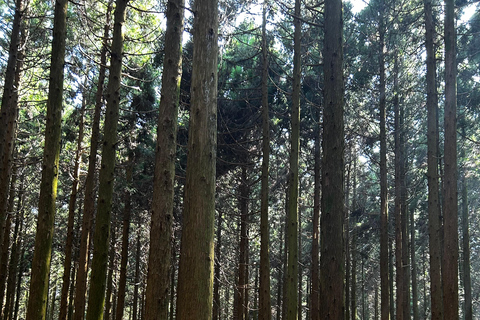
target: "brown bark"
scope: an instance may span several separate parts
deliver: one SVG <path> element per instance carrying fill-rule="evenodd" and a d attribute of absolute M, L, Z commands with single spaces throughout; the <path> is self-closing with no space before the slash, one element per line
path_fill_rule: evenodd
<path fill-rule="evenodd" d="M 325 5 L 325 11 L 324 66 L 324 101 L 322 145 L 323 149 L 322 168 L 321 232 L 320 239 L 321 250 L 320 269 L 320 319 L 330 319 L 343 320 L 345 315 L 344 294 L 344 286 L 339 284 L 343 284 L 345 279 L 345 265 L 343 232 L 344 222 L 344 127 L 343 119 L 344 111 L 343 54 L 343 43 L 342 0 L 326 0 Z"/>
<path fill-rule="evenodd" d="M 55 7 L 49 89 L 47 104 L 47 113 L 45 133 L 45 142 L 42 166 L 42 175 L 38 208 L 37 229 L 36 233 L 34 255 L 33 259 L 28 303 L 26 319 L 31 320 L 45 319 L 46 313 L 46 303 L 48 292 L 49 278 L 55 211 L 55 204 L 57 192 L 62 111 L 66 29 L 66 21 L 68 0 L 57 0 Z"/>
<path fill-rule="evenodd" d="M 80 164 L 81 164 L 82 143 L 84 135 L 84 116 L 87 103 L 86 92 L 87 79 L 83 86 L 83 93 L 82 106 L 80 111 L 79 128 L 77 140 L 77 149 L 75 154 L 73 175 L 72 176 L 72 184 L 69 202 L 67 230 L 67 235 L 65 247 L 64 270 L 61 293 L 59 312 L 59 320 L 66 320 L 68 311 L 68 296 L 70 285 L 70 281 L 72 258 L 72 254 L 74 234 L 74 229 L 75 211 L 78 188 Z"/>
<path fill-rule="evenodd" d="M 113 224 L 110 245 L 109 260 L 107 278 L 106 298 L 105 307 L 105 312 L 104 319 L 109 320 L 110 317 L 115 318 L 115 310 L 112 306 L 112 301 L 115 301 L 115 297 L 113 297 L 113 281 L 115 265 L 116 245 L 116 231 L 115 224 Z"/>
<path fill-rule="evenodd" d="M 301 4 L 300 0 L 295 0 L 294 25 L 294 34 L 293 79 L 291 117 L 291 147 L 289 159 L 288 194 L 288 200 L 286 224 L 287 224 L 287 232 L 286 236 L 287 242 L 287 269 L 285 286 L 286 286 L 284 301 L 286 309 L 286 320 L 295 320 L 298 316 L 298 217 L 298 199 L 299 177 L 299 161 L 300 139 L 300 103 L 301 69 L 301 22 L 300 18 L 301 12 Z"/>
<path fill-rule="evenodd" d="M 464 310 L 465 320 L 472 320 L 473 316 L 472 299 L 471 269 L 470 262 L 470 244 L 469 221 L 468 196 L 467 189 L 467 179 L 466 168 L 464 168 L 463 176 L 462 191 L 462 237 L 463 259 L 463 266 L 462 264 L 463 272 L 464 300 Z"/>
<path fill-rule="evenodd" d="M 267 19 L 266 15 L 268 4 L 267 0 L 264 0 L 263 4 L 262 25 L 262 93 L 262 161 L 261 186 L 261 208 L 260 235 L 261 239 L 260 258 L 260 271 L 259 306 L 259 320 L 271 320 L 271 314 L 270 274 L 270 239 L 269 235 L 270 231 L 269 224 L 269 169 L 270 147 L 269 107 L 268 102 L 268 70 L 269 66 L 266 33 L 266 27 Z"/>
<path fill-rule="evenodd" d="M 380 50 L 379 55 L 379 77 L 380 75 L 379 87 L 380 95 L 379 99 L 380 121 L 380 196 L 381 200 L 380 217 L 381 222 L 380 229 L 380 267 L 381 289 L 381 319 L 385 320 L 390 318 L 390 304 L 389 275 L 388 224 L 388 192 L 387 185 L 386 130 L 386 91 L 385 68 L 385 56 L 384 52 L 385 48 L 385 27 L 383 19 L 384 10 L 382 1 L 380 12 L 379 33 L 379 46 Z"/>
<path fill-rule="evenodd" d="M 200 320 L 208 320 L 212 318 L 213 293 L 214 233 L 215 200 L 217 121 L 217 86 L 218 26 L 218 0 L 195 0 L 194 7 L 195 16 L 193 27 L 193 36 L 194 48 L 192 65 L 190 118 L 189 125 L 188 151 L 180 259 L 179 266 L 177 298 L 177 320 L 183 320 L 195 319 Z"/>
<path fill-rule="evenodd" d="M 124 312 L 126 291 L 127 275 L 128 252 L 130 231 L 131 209 L 131 192 L 133 177 L 133 169 L 134 161 L 130 155 L 126 168 L 126 181 L 127 185 L 125 189 L 124 200 L 122 239 L 122 246 L 120 268 L 120 274 L 118 286 L 117 304 L 116 315 L 116 319 L 123 319 Z M 127 146 L 128 152 L 131 152 L 130 146 Z"/>
<path fill-rule="evenodd" d="M 103 318 L 105 300 L 105 296 L 110 229 L 111 209 L 112 205 L 113 187 L 115 176 L 114 172 L 117 140 L 117 127 L 119 115 L 120 91 L 124 34 L 123 36 L 122 27 L 126 18 L 126 9 L 128 0 L 117 0 L 115 12 L 113 37 L 111 49 L 111 56 L 110 71 L 107 92 L 107 102 L 104 129 L 104 138 L 102 150 L 102 156 L 101 167 L 99 175 L 99 185 L 97 211 L 93 241 L 94 252 L 93 252 L 90 287 L 86 320 L 94 320 Z"/>
<path fill-rule="evenodd" d="M 151 210 L 150 249 L 148 267 L 146 295 L 146 320 L 160 319 L 164 320 L 168 319 L 169 277 L 171 265 L 172 232 L 173 226 L 174 187 L 176 148 L 177 122 L 182 66 L 182 41 L 184 13 L 184 0 L 169 0 L 167 6 L 167 27 L 165 37 L 165 48 L 164 67 L 162 77 L 162 87 L 158 121 L 153 198 Z"/>
<path fill-rule="evenodd" d="M 411 246 L 410 257 L 411 265 L 412 297 L 413 315 L 412 320 L 419 320 L 418 299 L 418 293 L 417 270 L 417 266 L 415 250 L 415 227 L 414 214 L 414 210 L 410 210 L 410 240 Z"/>
<path fill-rule="evenodd" d="M 8 58 L 3 86 L 3 91 L 0 114 L 0 244 L 2 244 L 5 232 L 4 225 L 7 212 L 10 179 L 12 163 L 13 149 L 15 137 L 18 111 L 18 102 L 19 76 L 21 72 L 21 60 L 23 60 L 23 56 L 19 50 L 25 40 L 21 41 L 21 28 L 25 5 L 24 0 L 15 0 L 15 12 L 12 27 Z M 0 264 L 3 264 L 0 258 Z"/>
<path fill-rule="evenodd" d="M 425 14 L 427 65 L 427 76 L 426 80 L 427 90 L 427 143 L 428 153 L 427 157 L 428 197 L 429 235 L 430 270 L 431 294 L 430 294 L 432 313 L 432 320 L 443 320 L 443 296 L 441 278 L 441 241 L 442 237 L 441 232 L 442 225 L 440 209 L 438 163 L 437 159 L 438 151 L 438 126 L 437 113 L 438 103 L 436 83 L 436 61 L 434 47 L 434 42 L 435 28 L 432 11 L 432 0 L 424 0 L 424 6 Z"/>
<path fill-rule="evenodd" d="M 138 310 L 139 291 L 140 279 L 140 270 L 141 248 L 140 233 L 138 230 L 137 232 L 136 250 L 135 261 L 135 275 L 134 284 L 133 305 L 133 311 L 132 320 L 137 320 Z"/>
<path fill-rule="evenodd" d="M 219 212 L 217 223 L 217 229 L 215 251 L 215 258 L 214 281 L 214 286 L 213 309 L 213 320 L 219 320 L 221 316 L 221 310 L 220 287 L 221 260 L 222 230 L 223 216 L 221 212 Z"/>
<path fill-rule="evenodd" d="M 113 7 L 113 0 L 109 0 L 106 16 L 106 20 L 104 30 L 102 48 L 100 58 L 99 74 L 98 79 L 94 113 L 90 143 L 90 151 L 88 161 L 88 168 L 85 183 L 85 195 L 79 249 L 78 268 L 76 280 L 74 308 L 74 320 L 84 320 L 85 306 L 87 286 L 87 277 L 89 257 L 89 250 L 91 242 L 91 231 L 95 208 L 96 196 L 95 186 L 96 180 L 97 153 L 99 141 L 100 121 L 105 78 L 106 74 L 107 50 L 110 26 L 110 18 Z"/>
<path fill-rule="evenodd" d="M 458 214 L 457 191 L 457 136 L 456 93 L 456 78 L 457 74 L 456 65 L 456 42 L 455 19 L 455 5 L 453 0 L 445 0 L 445 25 L 444 29 L 445 35 L 445 92 L 444 133 L 445 137 L 444 146 L 444 195 L 443 199 L 444 203 L 444 249 L 442 269 L 442 275 L 444 311 L 444 319 L 454 320 L 459 318 L 458 274 L 458 259 L 459 255 L 458 242 Z"/>
<path fill-rule="evenodd" d="M 320 320 L 320 313 L 319 306 L 320 300 L 319 292 L 320 288 L 319 279 L 319 229 L 320 207 L 321 175 L 320 166 L 321 168 L 321 156 L 320 149 L 321 147 L 319 130 L 316 130 L 315 141 L 315 153 L 314 176 L 315 181 L 314 188 L 314 203 L 312 223 L 313 227 L 312 235 L 311 270 L 311 294 L 310 298 L 311 312 L 310 311 L 311 320 Z"/>

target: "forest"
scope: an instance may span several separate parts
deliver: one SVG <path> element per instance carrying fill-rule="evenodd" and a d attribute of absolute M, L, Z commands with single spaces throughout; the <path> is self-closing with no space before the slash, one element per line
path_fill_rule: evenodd
<path fill-rule="evenodd" d="M 476 0 L 203 0 L 0 0 L 0 296 L 0 320 L 124 320 L 235 320 L 480 319 L 480 168 L 480 3 Z"/>

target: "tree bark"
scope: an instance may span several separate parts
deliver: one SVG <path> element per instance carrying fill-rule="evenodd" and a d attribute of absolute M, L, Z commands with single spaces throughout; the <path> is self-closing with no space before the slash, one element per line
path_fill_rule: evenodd
<path fill-rule="evenodd" d="M 260 269 L 259 308 L 259 320 L 271 320 L 271 314 L 270 274 L 270 259 L 269 214 L 269 169 L 270 147 L 269 107 L 268 100 L 268 71 L 269 67 L 268 52 L 266 34 L 266 27 L 267 19 L 266 14 L 268 6 L 267 0 L 264 0 L 263 4 L 262 25 L 262 117 L 262 162 L 261 185 L 261 210 L 260 233 L 261 240 L 260 257 Z"/>
<path fill-rule="evenodd" d="M 85 306 L 87 286 L 87 278 L 90 243 L 91 245 L 92 224 L 94 217 L 96 197 L 95 184 L 96 186 L 96 180 L 95 176 L 97 163 L 97 154 L 100 132 L 100 121 L 104 88 L 104 84 L 106 76 L 107 51 L 110 26 L 110 19 L 113 8 L 113 0 L 109 0 L 106 16 L 100 62 L 94 113 L 90 143 L 90 150 L 88 164 L 88 168 L 85 183 L 85 195 L 79 249 L 78 268 L 76 280 L 74 308 L 74 320 L 83 320 L 85 313 Z"/>
<path fill-rule="evenodd" d="M 437 113 L 438 103 L 436 83 L 436 62 L 434 46 L 435 24 L 434 26 L 432 8 L 432 0 L 425 0 L 424 3 L 425 16 L 427 64 L 427 76 L 426 80 L 427 90 L 427 146 L 428 152 L 427 156 L 428 198 L 429 236 L 430 270 L 431 294 L 430 294 L 432 313 L 432 320 L 443 320 L 443 296 L 441 278 L 441 241 L 442 237 L 441 233 L 442 227 L 439 196 L 439 181 L 437 156 L 438 152 L 438 130 Z"/>
<path fill-rule="evenodd" d="M 195 15 L 193 29 L 193 36 L 194 48 L 192 66 L 190 120 L 189 125 L 188 152 L 184 205 L 180 260 L 179 265 L 177 300 L 177 320 L 183 320 L 195 319 L 200 320 L 208 320 L 212 318 L 213 292 L 214 234 L 215 200 L 217 121 L 217 86 L 218 26 L 218 0 L 195 0 L 194 7 Z"/>
<path fill-rule="evenodd" d="M 87 79 L 83 86 L 83 93 L 82 106 L 80 111 L 79 128 L 77 140 L 77 149 L 75 153 L 74 167 L 72 179 L 72 184 L 69 202 L 68 214 L 67 233 L 65 248 L 64 268 L 59 313 L 59 320 L 66 320 L 68 311 L 68 296 L 70 285 L 70 281 L 72 258 L 72 254 L 74 234 L 74 229 L 75 211 L 80 170 L 82 147 L 82 143 L 84 136 L 84 116 L 87 103 L 86 91 Z"/>
<path fill-rule="evenodd" d="M 459 254 L 458 245 L 458 214 L 457 191 L 457 145 L 456 84 L 456 78 L 457 74 L 456 65 L 456 42 L 455 19 L 455 5 L 453 0 L 445 0 L 445 25 L 444 29 L 445 35 L 445 101 L 444 124 L 445 131 L 444 152 L 444 247 L 442 270 L 442 281 L 444 293 L 443 299 L 444 305 L 444 319 L 454 320 L 459 318 L 458 273 L 458 258 Z"/>
<path fill-rule="evenodd" d="M 51 257 L 55 211 L 55 204 L 57 192 L 62 112 L 64 67 L 65 57 L 66 21 L 68 0 L 57 0 L 55 8 L 49 88 L 47 103 L 47 114 L 45 134 L 45 142 L 42 166 L 42 175 L 38 208 L 37 229 L 36 233 L 34 255 L 33 259 L 28 303 L 26 319 L 31 320 L 45 319 L 46 313 L 46 303 L 48 292 L 49 276 Z"/>
<path fill-rule="evenodd" d="M 464 297 L 464 310 L 465 320 L 472 320 L 473 316 L 472 299 L 471 270 L 470 261 L 470 245 L 469 222 L 469 218 L 467 184 L 467 179 L 466 168 L 464 168 L 463 176 L 462 191 L 462 236 L 463 258 L 463 275 Z"/>
<path fill-rule="evenodd" d="M 415 249 L 416 248 L 415 243 L 415 229 L 414 210 L 410 210 L 410 239 L 411 247 L 410 256 L 411 266 L 412 296 L 413 316 L 412 320 L 419 320 L 418 299 L 418 292 L 417 271 L 417 267 Z"/>
<path fill-rule="evenodd" d="M 320 210 L 321 172 L 321 154 L 320 149 L 321 147 L 319 127 L 316 131 L 315 140 L 315 146 L 314 183 L 314 203 L 312 223 L 313 227 L 312 235 L 311 268 L 311 294 L 310 298 L 311 312 L 310 311 L 311 320 L 320 320 L 320 312 L 319 308 L 320 298 L 319 292 L 320 288 L 319 279 L 319 226 Z"/>
<path fill-rule="evenodd" d="M 285 286 L 286 286 L 286 294 L 284 297 L 284 301 L 286 309 L 286 320 L 296 320 L 298 316 L 298 195 L 299 173 L 300 123 L 300 103 L 301 69 L 301 22 L 300 18 L 301 12 L 301 4 L 300 0 L 295 0 L 294 25 L 294 51 L 293 62 L 294 66 L 293 73 L 292 103 L 291 116 L 291 147 L 289 160 L 288 197 L 287 218 L 286 222 L 287 226 L 287 270 Z"/>
<path fill-rule="evenodd" d="M 107 92 L 107 103 L 104 130 L 104 139 L 103 143 L 101 167 L 99 175 L 99 186 L 97 212 L 93 242 L 94 251 L 93 252 L 90 287 L 86 320 L 94 320 L 103 318 L 105 299 L 106 280 L 108 259 L 108 254 L 113 187 L 115 177 L 114 173 L 117 141 L 117 127 L 119 115 L 120 89 L 123 49 L 123 37 L 122 27 L 125 21 L 126 15 L 126 9 L 128 0 L 117 0 L 115 12 L 113 37 L 111 49 L 111 56 L 110 71 Z"/>
<path fill-rule="evenodd" d="M 133 302 L 133 311 L 132 320 L 137 320 L 138 314 L 138 307 L 140 279 L 140 271 L 141 249 L 141 244 L 140 233 L 138 230 L 137 232 L 136 247 L 135 268 L 135 272 Z"/>
<path fill-rule="evenodd" d="M 172 232 L 173 228 L 174 186 L 176 150 L 177 123 L 182 67 L 182 39 L 184 19 L 184 0 L 169 0 L 167 6 L 167 27 L 165 37 L 165 46 L 164 67 L 162 77 L 162 87 L 158 123 L 153 198 L 151 210 L 150 249 L 148 267 L 146 295 L 146 320 L 160 319 L 164 320 L 168 319 L 169 279 L 171 264 Z"/>
<path fill-rule="evenodd" d="M 105 314 L 104 319 L 109 320 L 110 317 L 115 318 L 115 311 L 112 307 L 112 303 L 115 298 L 112 294 L 113 292 L 113 281 L 115 265 L 116 245 L 116 231 L 115 224 L 113 224 L 111 234 L 110 245 L 109 260 L 107 278 L 106 298 L 105 307 Z"/>
<path fill-rule="evenodd" d="M 324 102 L 322 147 L 323 145 L 322 174 L 322 206 L 320 243 L 321 247 L 320 272 L 320 319 L 344 319 L 345 312 L 344 299 L 344 286 L 339 284 L 343 284 L 345 279 L 345 265 L 343 232 L 344 220 L 344 127 L 343 119 L 344 111 L 343 52 L 343 41 L 342 0 L 325 0 L 325 11 L 324 66 Z"/>
<path fill-rule="evenodd" d="M 128 254 L 130 231 L 131 209 L 131 195 L 130 191 L 132 186 L 133 176 L 133 168 L 134 160 L 130 155 L 126 167 L 126 181 L 127 185 L 125 189 L 125 201 L 123 213 L 122 247 L 121 255 L 120 272 L 118 287 L 116 319 L 123 319 L 124 312 L 126 291 L 127 275 Z M 131 154 L 130 146 L 127 147 L 127 152 Z"/>
<path fill-rule="evenodd" d="M 21 34 L 21 28 L 25 5 L 24 0 L 15 0 L 15 12 L 12 27 L 8 58 L 3 86 L 3 91 L 0 115 L 0 244 L 2 244 L 5 232 L 4 227 L 8 203 L 9 187 L 11 172 L 13 151 L 16 129 L 18 110 L 18 97 L 19 81 L 18 77 L 21 72 L 21 60 L 23 60 L 23 55 L 19 52 L 19 48 L 23 45 Z M 2 260 L 0 256 L 0 264 L 3 264 Z"/>
<path fill-rule="evenodd" d="M 220 281 L 221 265 L 220 258 L 221 260 L 222 231 L 223 217 L 222 212 L 219 212 L 218 215 L 216 235 L 215 258 L 214 281 L 214 286 L 213 309 L 213 320 L 219 320 L 221 316 L 221 306 L 220 291 L 219 293 L 220 287 Z"/>

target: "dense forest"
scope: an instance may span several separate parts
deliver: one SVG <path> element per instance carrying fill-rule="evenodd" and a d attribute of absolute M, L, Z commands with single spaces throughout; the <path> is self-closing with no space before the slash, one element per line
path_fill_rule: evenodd
<path fill-rule="evenodd" d="M 0 95 L 0 319 L 121 320 L 233 320 L 480 319 L 480 313 L 480 125 L 480 2 L 472 0 L 191 0 L 54 0 L 0 0 Z"/>

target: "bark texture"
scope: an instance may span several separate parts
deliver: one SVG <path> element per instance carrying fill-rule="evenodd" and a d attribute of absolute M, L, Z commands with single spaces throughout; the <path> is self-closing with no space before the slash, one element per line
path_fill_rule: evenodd
<path fill-rule="evenodd" d="M 320 243 L 321 247 L 320 272 L 320 319 L 343 320 L 345 315 L 344 296 L 345 265 L 343 232 L 344 222 L 344 125 L 343 121 L 344 109 L 343 56 L 343 45 L 342 32 L 343 28 L 342 13 L 342 0 L 325 0 L 325 11 L 324 68 L 324 104 L 322 148 L 323 152 L 322 165 L 322 206 Z"/>
<path fill-rule="evenodd" d="M 55 212 L 55 204 L 57 192 L 62 111 L 66 29 L 67 6 L 68 0 L 57 0 L 55 7 L 51 63 L 50 72 L 49 91 L 47 101 L 47 113 L 45 135 L 45 142 L 42 166 L 42 175 L 38 208 L 37 229 L 35 239 L 35 246 L 33 259 L 28 303 L 26 319 L 31 320 L 45 319 L 48 290 Z"/>
<path fill-rule="evenodd" d="M 167 27 L 165 37 L 165 53 L 162 80 L 162 87 L 158 121 L 156 158 L 155 163 L 153 198 L 151 212 L 150 247 L 147 281 L 145 314 L 146 320 L 163 319 L 168 319 L 169 283 L 169 278 L 171 266 L 172 230 L 173 226 L 174 188 L 176 149 L 177 123 L 182 65 L 182 39 L 184 19 L 184 0 L 170 0 L 167 4 Z"/>
<path fill-rule="evenodd" d="M 193 7 L 195 14 L 193 29 L 193 38 L 194 44 L 192 77 L 191 82 L 191 103 L 189 129 L 187 170 L 186 175 L 185 194 L 177 295 L 177 320 L 206 320 L 212 318 L 214 245 L 215 193 L 216 170 L 217 112 L 217 91 L 218 19 L 218 0 L 196 0 Z"/>

